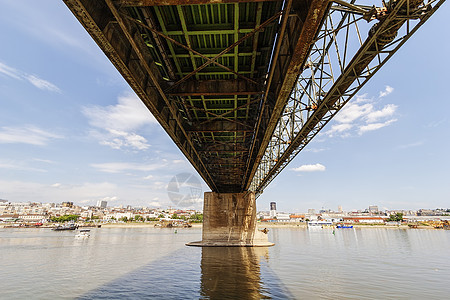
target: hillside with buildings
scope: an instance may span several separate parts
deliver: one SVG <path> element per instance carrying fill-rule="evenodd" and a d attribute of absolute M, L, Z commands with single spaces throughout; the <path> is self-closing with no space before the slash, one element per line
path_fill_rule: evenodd
<path fill-rule="evenodd" d="M 98 201 L 97 206 L 78 206 L 71 202 L 53 203 L 21 202 L 10 202 L 6 200 L 0 200 L 0 223 L 47 223 L 56 220 L 61 216 L 76 215 L 79 222 L 92 222 L 111 223 L 136 221 L 143 222 L 178 219 L 189 220 L 197 222 L 201 221 L 202 211 L 190 210 L 184 210 L 176 208 L 168 208 L 164 209 L 158 208 L 123 206 L 108 206 L 107 201 Z M 450 209 L 421 209 L 416 211 L 410 210 L 379 210 L 377 206 L 373 205 L 364 210 L 352 211 L 345 211 L 339 206 L 337 211 L 309 209 L 306 213 L 291 213 L 278 211 L 275 202 L 270 202 L 270 210 L 257 212 L 257 218 L 259 222 L 278 223 L 305 223 L 309 221 L 326 221 L 334 223 L 361 224 L 385 224 L 393 221 L 392 216 L 401 216 L 401 221 L 410 223 L 419 222 L 450 221 Z"/>

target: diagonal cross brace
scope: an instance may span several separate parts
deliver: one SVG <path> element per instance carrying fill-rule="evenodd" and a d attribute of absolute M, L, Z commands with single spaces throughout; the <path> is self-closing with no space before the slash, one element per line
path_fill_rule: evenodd
<path fill-rule="evenodd" d="M 283 11 L 280 11 L 257 27 L 236 42 L 231 45 L 212 58 L 211 59 L 207 59 L 208 61 L 190 73 L 185 76 L 170 87 L 167 91 L 169 91 L 180 84 L 188 79 L 212 63 L 213 63 L 219 58 L 223 55 L 230 51 L 237 46 L 253 35 L 257 32 L 261 30 L 268 25 L 278 18 L 282 13 L 283 15 Z"/>
<path fill-rule="evenodd" d="M 233 109 L 222 114 L 218 115 L 215 117 L 202 122 L 198 125 L 202 125 L 204 124 L 212 121 L 218 118 L 223 118 L 227 115 L 233 112 L 243 108 L 247 107 L 256 102 L 260 101 L 260 99 L 258 98 L 255 99 L 245 104 L 238 107 L 233 108 Z"/>
<path fill-rule="evenodd" d="M 152 32 L 179 46 L 203 58 L 208 61 L 210 61 L 216 65 L 234 74 L 239 77 L 248 81 L 252 83 L 257 84 L 257 82 L 245 76 L 244 76 L 225 66 L 216 61 L 213 61 L 208 57 L 202 54 L 188 46 L 185 45 L 168 36 L 163 33 L 160 32 L 138 20 L 135 19 L 124 13 L 120 12 L 121 15 L 127 19 Z M 175 84 L 178 85 L 179 83 Z M 168 89 L 171 90 L 172 88 Z"/>
<path fill-rule="evenodd" d="M 149 76 L 153 82 L 161 97 L 173 115 L 175 120 L 178 124 L 183 134 L 192 148 L 195 154 L 198 158 L 210 181 L 214 188 L 217 189 L 214 181 L 211 175 L 203 162 L 192 141 L 188 138 L 188 134 L 181 123 L 180 119 L 176 117 L 177 115 L 175 108 L 171 104 L 161 87 L 158 83 L 156 78 L 142 53 L 139 50 L 139 48 L 129 32 L 127 30 L 127 26 L 114 4 L 112 0 L 105 0 L 106 4 L 110 9 L 114 17 L 123 31 L 125 35 Z"/>

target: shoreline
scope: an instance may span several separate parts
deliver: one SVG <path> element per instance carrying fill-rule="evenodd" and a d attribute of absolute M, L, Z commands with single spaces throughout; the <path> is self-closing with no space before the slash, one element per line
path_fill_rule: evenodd
<path fill-rule="evenodd" d="M 148 223 L 110 223 L 98 224 L 103 228 L 161 228 L 154 225 L 159 223 L 157 222 L 152 222 Z M 398 229 L 439 229 L 432 226 L 419 226 L 416 228 L 412 228 L 407 225 L 379 225 L 353 224 L 353 229 L 357 229 L 364 228 L 362 229 L 375 228 Z M 257 222 L 257 229 L 270 228 L 298 228 L 307 229 L 308 227 L 306 223 L 271 223 L 269 222 L 265 223 Z M 53 228 L 53 226 L 27 227 L 12 226 L 9 224 L 0 224 L 0 229 L 16 229 L 14 228 L 22 229 Z M 192 227 L 190 228 L 202 228 L 202 223 L 191 223 Z M 178 229 L 185 228 L 182 226 L 176 226 L 170 228 Z M 319 228 L 322 229 L 339 229 L 334 226 L 327 228 Z M 88 227 L 90 226 L 80 226 L 80 228 Z"/>

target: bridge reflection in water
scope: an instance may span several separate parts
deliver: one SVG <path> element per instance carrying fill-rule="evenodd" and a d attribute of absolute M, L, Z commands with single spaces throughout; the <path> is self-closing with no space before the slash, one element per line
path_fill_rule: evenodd
<path fill-rule="evenodd" d="M 269 258 L 268 249 L 264 247 L 214 247 L 194 248 L 186 247 L 168 255 L 161 260 L 153 262 L 123 276 L 83 295 L 80 299 L 173 299 L 260 299 L 283 298 L 294 298 L 283 285 L 280 280 L 269 268 L 267 262 Z"/>
<path fill-rule="evenodd" d="M 206 247 L 202 249 L 201 272 L 201 296 L 206 298 L 217 299 L 229 298 L 232 299 L 259 299 L 271 296 L 261 279 L 260 258 L 268 259 L 268 249 L 264 247 Z"/>

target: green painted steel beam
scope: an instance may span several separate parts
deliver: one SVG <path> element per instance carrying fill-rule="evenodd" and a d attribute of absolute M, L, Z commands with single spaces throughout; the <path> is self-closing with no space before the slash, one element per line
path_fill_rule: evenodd
<path fill-rule="evenodd" d="M 234 74 L 230 72 L 222 71 L 224 72 L 217 71 L 213 71 L 215 72 L 197 72 L 198 75 L 227 75 L 234 76 Z M 254 72 L 248 71 L 239 71 L 240 74 L 250 74 L 257 73 L 257 71 L 252 71 Z M 190 72 L 182 72 L 183 75 L 186 75 L 192 73 Z"/>
<path fill-rule="evenodd" d="M 177 71 L 179 76 L 182 76 L 182 70 L 178 60 L 175 53 L 174 47 L 171 42 L 168 42 L 167 44 L 169 48 L 169 50 L 173 58 L 173 60 L 177 69 Z M 159 7 L 155 7 L 154 10 L 161 27 L 163 33 L 167 35 L 167 31 L 165 26 L 164 23 Z"/>
<path fill-rule="evenodd" d="M 207 48 L 197 47 L 195 50 L 203 54 L 204 55 L 214 55 L 214 56 L 220 53 L 226 47 L 230 45 L 225 42 L 222 42 L 222 48 L 214 47 Z M 239 44 L 240 53 L 252 53 L 253 51 L 252 47 L 246 46 L 241 44 L 240 46 Z M 259 54 L 263 51 L 270 51 L 271 47 L 266 46 L 268 47 L 259 47 L 258 50 L 259 50 L 258 54 Z M 226 53 L 221 56 L 224 56 L 230 53 Z M 185 54 L 185 52 L 182 53 Z"/>
<path fill-rule="evenodd" d="M 192 97 L 188 96 L 188 100 L 191 106 L 195 106 L 193 102 L 193 101 Z M 196 110 L 194 110 L 194 114 L 196 118 L 197 119 L 198 119 L 198 115 Z"/>
<path fill-rule="evenodd" d="M 192 49 L 192 45 L 191 42 L 190 37 L 188 34 L 185 17 L 182 6 L 177 6 L 177 11 L 181 22 L 182 30 L 184 37 L 185 37 L 186 45 L 187 46 Z M 195 58 L 190 50 L 189 54 L 193 69 L 197 69 Z M 197 80 L 198 78 L 199 74 L 196 74 L 195 76 Z"/>
<path fill-rule="evenodd" d="M 116 2 L 122 6 L 133 6 L 137 7 L 142 6 L 157 6 L 180 5 L 216 5 L 234 3 L 259 2 L 277 1 L 279 2 L 283 0 L 186 0 L 128 0 L 119 0 Z"/>
<path fill-rule="evenodd" d="M 240 4 L 236 3 L 234 5 L 234 42 L 236 43 L 239 39 L 239 5 Z M 234 71 L 237 72 L 238 72 L 239 69 L 238 66 L 239 59 L 238 54 L 238 47 L 235 47 L 234 50 Z M 237 78 L 236 74 L 235 77 L 236 78 Z"/>
<path fill-rule="evenodd" d="M 209 29 L 204 29 L 206 30 L 189 30 L 185 32 L 182 30 L 171 30 L 167 32 L 167 34 L 172 36 L 183 35 L 187 34 L 190 35 L 196 35 L 200 36 L 211 35 L 215 36 L 218 35 L 222 35 L 235 34 L 235 30 L 233 29 L 217 29 L 213 30 Z M 251 32 L 254 28 L 250 28 L 252 29 L 239 29 L 238 32 L 240 34 L 246 34 Z"/>
<path fill-rule="evenodd" d="M 253 43 L 252 48 L 253 46 L 251 65 L 250 70 L 253 71 L 254 71 L 255 68 L 256 58 L 258 54 L 258 44 L 259 32 L 256 32 L 253 38 Z M 257 9 L 256 23 L 255 27 L 259 26 L 261 21 L 262 9 L 262 3 L 259 3 Z M 251 76 L 253 79 L 253 72 Z"/>
<path fill-rule="evenodd" d="M 253 52 L 249 52 L 245 53 L 241 52 L 238 52 L 238 56 L 240 57 L 244 57 L 253 56 L 254 54 Z M 176 54 L 176 57 L 181 58 L 188 58 L 191 56 L 188 54 Z M 226 53 L 228 54 L 224 54 L 220 57 L 233 57 L 236 55 L 232 53 Z M 202 55 L 212 58 L 216 56 L 219 53 L 211 54 L 203 54 L 202 52 Z M 202 56 L 194 54 L 195 59 L 196 58 L 200 58 Z M 173 56 L 172 55 L 168 55 L 168 57 L 173 58 Z M 262 52 L 257 52 L 256 55 L 260 54 Z"/>

